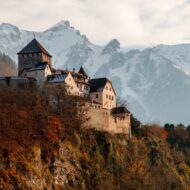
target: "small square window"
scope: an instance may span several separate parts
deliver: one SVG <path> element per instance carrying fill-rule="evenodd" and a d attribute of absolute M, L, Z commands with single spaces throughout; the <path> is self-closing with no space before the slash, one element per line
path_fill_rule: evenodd
<path fill-rule="evenodd" d="M 96 98 L 98 98 L 98 94 L 96 94 Z"/>

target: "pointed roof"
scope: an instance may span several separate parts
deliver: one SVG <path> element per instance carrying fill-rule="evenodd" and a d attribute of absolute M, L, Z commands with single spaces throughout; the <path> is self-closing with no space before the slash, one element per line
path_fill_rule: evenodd
<path fill-rule="evenodd" d="M 42 45 L 34 38 L 31 42 L 26 45 L 19 53 L 18 51 L 18 54 L 31 53 L 43 53 L 51 57 L 52 57 Z"/>
<path fill-rule="evenodd" d="M 66 77 L 67 79 L 68 74 L 64 73 L 66 74 L 56 74 L 48 75 L 47 78 L 47 82 L 52 83 L 61 83 L 65 82 Z"/>
<path fill-rule="evenodd" d="M 81 66 L 78 73 L 83 75 L 87 77 L 88 77 L 88 76 L 83 67 Z"/>
<path fill-rule="evenodd" d="M 90 87 L 91 85 L 90 89 L 90 93 L 97 92 L 101 92 L 103 91 L 106 84 L 108 82 L 110 83 L 112 87 L 115 94 L 116 94 L 116 93 L 111 81 L 109 79 L 105 78 L 98 78 L 94 79 L 91 79 L 90 82 Z"/>

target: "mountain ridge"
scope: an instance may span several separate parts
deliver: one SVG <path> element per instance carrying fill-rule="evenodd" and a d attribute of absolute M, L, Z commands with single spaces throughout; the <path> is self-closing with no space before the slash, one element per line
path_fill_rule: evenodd
<path fill-rule="evenodd" d="M 17 52 L 23 48 L 27 43 L 33 39 L 34 35 L 43 45 L 53 57 L 53 63 L 54 67 L 59 68 L 77 69 L 82 65 L 92 77 L 107 77 L 111 79 L 119 96 L 128 101 L 128 106 L 134 115 L 144 122 L 157 122 L 164 123 L 168 122 L 177 124 L 183 122 L 185 125 L 190 123 L 188 112 L 190 104 L 188 97 L 190 97 L 190 63 L 190 44 L 168 45 L 159 45 L 152 48 L 147 48 L 143 50 L 132 50 L 125 52 L 120 46 L 120 42 L 116 39 L 112 39 L 104 46 L 96 45 L 89 41 L 89 39 L 78 30 L 71 26 L 69 21 L 61 21 L 48 29 L 42 32 L 27 31 L 10 24 L 4 23 L 0 25 L 0 51 L 6 53 L 15 61 L 17 60 Z"/>

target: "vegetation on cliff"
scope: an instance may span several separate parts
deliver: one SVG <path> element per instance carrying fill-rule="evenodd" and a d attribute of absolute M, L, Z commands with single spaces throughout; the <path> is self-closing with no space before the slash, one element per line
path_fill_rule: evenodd
<path fill-rule="evenodd" d="M 42 91 L 34 88 L 25 88 L 17 90 L 9 89 L 0 90 L 0 189 L 7 189 L 11 190 L 16 189 L 32 189 L 36 190 L 41 189 L 53 189 L 58 190 L 63 189 L 70 190 L 74 189 L 89 190 L 174 190 L 185 190 L 190 189 L 190 133 L 182 127 L 175 127 L 169 124 L 162 128 L 156 125 L 148 125 L 139 127 L 140 123 L 132 117 L 133 138 L 129 139 L 126 135 L 121 134 L 115 135 L 97 131 L 94 129 L 83 129 L 83 123 L 86 119 L 81 100 L 77 100 L 77 105 L 75 99 L 66 95 L 63 90 L 52 89 L 49 93 L 49 89 Z M 59 105 L 56 109 L 56 111 L 52 111 L 49 100 L 50 93 L 54 96 Z M 82 106 L 77 106 L 79 102 Z"/>
<path fill-rule="evenodd" d="M 16 76 L 17 72 L 17 67 L 14 61 L 7 55 L 3 54 L 0 52 L 0 76 Z"/>

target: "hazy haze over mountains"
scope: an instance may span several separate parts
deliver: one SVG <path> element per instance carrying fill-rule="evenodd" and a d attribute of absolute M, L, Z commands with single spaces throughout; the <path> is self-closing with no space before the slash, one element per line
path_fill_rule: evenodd
<path fill-rule="evenodd" d="M 53 66 L 56 68 L 65 68 L 72 69 L 74 66 L 77 70 L 82 64 L 91 77 L 102 77 L 106 76 L 112 80 L 117 92 L 120 97 L 127 100 L 129 108 L 136 117 L 145 122 L 156 122 L 167 123 L 165 122 L 190 124 L 190 111 L 189 113 L 190 103 L 190 44 L 170 45 L 160 45 L 153 48 L 149 48 L 142 50 L 135 50 L 125 51 L 120 48 L 120 43 L 117 39 L 113 39 L 104 46 L 99 46 L 91 43 L 85 35 L 81 35 L 79 31 L 70 26 L 69 21 L 62 21 L 43 32 L 33 32 L 22 30 L 15 26 L 4 23 L 0 25 L 0 52 L 3 52 L 9 55 L 13 60 L 17 61 L 17 57 L 16 53 L 26 45 L 30 41 L 33 39 L 34 34 L 39 42 L 48 50 L 53 57 Z"/>

